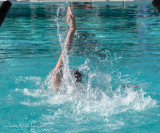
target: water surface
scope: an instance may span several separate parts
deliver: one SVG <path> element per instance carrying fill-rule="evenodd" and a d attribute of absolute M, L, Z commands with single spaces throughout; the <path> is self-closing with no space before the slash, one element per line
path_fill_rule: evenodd
<path fill-rule="evenodd" d="M 1 28 L 0 33 L 0 121 L 0 131 L 3 132 L 146 132 L 159 132 L 160 128 L 160 111 L 159 107 L 160 97 L 160 91 L 159 87 L 160 79 L 160 45 L 159 30 L 160 26 L 159 22 L 160 18 L 157 12 L 149 2 L 145 3 L 121 5 L 93 4 L 80 5 L 72 4 L 77 23 L 77 33 L 74 40 L 74 44 L 69 59 L 69 64 L 70 69 L 76 68 L 81 70 L 85 76 L 79 90 L 74 85 L 70 84 L 66 86 L 66 93 L 56 93 L 53 89 L 47 77 L 49 73 L 55 66 L 61 52 L 61 48 L 67 33 L 68 27 L 66 23 L 66 12 L 67 6 L 64 4 L 49 3 L 19 4 L 14 3 Z"/>

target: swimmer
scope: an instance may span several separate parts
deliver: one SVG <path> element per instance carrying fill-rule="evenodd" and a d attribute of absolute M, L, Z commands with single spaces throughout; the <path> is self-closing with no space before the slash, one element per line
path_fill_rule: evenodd
<path fill-rule="evenodd" d="M 66 38 L 64 44 L 64 49 L 68 52 L 70 51 L 72 47 L 72 43 L 74 38 L 74 36 L 76 29 L 76 22 L 75 17 L 72 12 L 71 7 L 68 7 L 66 16 L 67 18 L 67 23 L 70 29 L 69 30 Z M 63 62 L 62 57 L 64 54 L 64 52 L 62 51 L 58 61 L 55 68 L 51 71 L 51 74 L 55 74 L 54 75 L 52 79 L 53 79 L 53 84 L 56 91 L 57 93 L 59 90 L 59 88 L 61 84 L 61 82 L 63 75 L 63 69 L 62 71 L 63 66 Z M 76 81 L 77 82 L 81 82 L 82 80 L 82 75 L 79 70 L 74 69 L 76 70 L 72 70 L 73 75 L 74 74 Z"/>

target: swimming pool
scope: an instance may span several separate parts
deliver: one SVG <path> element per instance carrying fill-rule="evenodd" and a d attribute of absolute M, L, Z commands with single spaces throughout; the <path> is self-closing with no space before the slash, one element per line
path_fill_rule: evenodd
<path fill-rule="evenodd" d="M 61 50 L 61 45 L 65 38 L 68 28 L 65 16 L 67 7 L 65 4 L 45 3 L 30 3 L 20 4 L 14 3 L 1 28 L 0 33 L 0 120 L 0 131 L 3 132 L 159 132 L 160 128 L 160 110 L 159 106 L 160 98 L 160 91 L 159 87 L 160 79 L 160 39 L 159 37 L 160 19 L 159 15 L 150 3 L 146 3 L 119 5 L 94 4 L 82 5 L 72 5 L 74 13 L 76 17 L 77 25 L 77 32 L 74 41 L 74 45 L 69 60 L 69 65 L 70 69 L 75 68 L 79 69 L 85 74 L 81 87 L 83 91 L 76 91 L 77 88 L 71 88 L 76 90 L 72 93 L 55 93 L 51 87 L 47 77 L 49 73 L 55 66 L 59 57 Z"/>

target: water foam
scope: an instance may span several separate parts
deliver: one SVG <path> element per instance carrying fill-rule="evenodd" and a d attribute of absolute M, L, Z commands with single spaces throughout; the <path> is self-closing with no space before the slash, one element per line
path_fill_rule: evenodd
<path fill-rule="evenodd" d="M 106 74 L 98 72 L 99 74 L 96 74 L 96 70 L 94 73 L 89 67 L 89 59 L 79 67 L 83 71 L 89 71 L 88 75 L 85 81 L 79 86 L 73 85 L 70 83 L 73 86 L 61 86 L 68 90 L 73 89 L 69 93 L 68 91 L 64 92 L 59 91 L 57 94 L 51 86 L 52 81 L 48 80 L 44 82 L 41 78 L 37 77 L 18 77 L 16 81 L 18 84 L 23 82 L 27 84 L 33 83 L 35 87 L 31 86 L 27 88 L 21 89 L 16 88 L 16 93 L 20 93 L 24 95 L 25 99 L 20 101 L 20 104 L 31 107 L 40 107 L 45 108 L 46 112 L 42 112 L 40 119 L 42 122 L 41 126 L 48 131 L 53 131 L 54 128 L 50 128 L 50 127 L 54 127 L 58 124 L 64 125 L 64 123 L 70 123 L 70 125 L 79 125 L 87 123 L 91 123 L 96 121 L 97 123 L 102 122 L 102 127 L 99 127 L 99 124 L 95 125 L 93 128 L 95 131 L 99 129 L 102 130 L 105 124 L 105 131 L 107 132 L 120 129 L 126 125 L 125 119 L 119 116 L 128 113 L 133 116 L 134 112 L 142 112 L 157 106 L 157 102 L 150 97 L 146 95 L 142 88 L 136 88 L 136 90 L 134 86 L 128 86 L 122 87 L 124 86 L 119 85 L 119 87 L 112 91 L 112 77 L 110 74 Z M 100 74 L 103 77 L 105 76 L 108 81 L 101 83 L 100 81 L 93 84 L 96 80 L 101 80 Z M 36 78 L 42 83 L 36 84 Z M 111 86 L 110 89 L 107 89 L 107 85 Z M 77 128 L 77 130 L 83 130 L 83 129 Z M 35 123 L 39 123 L 36 120 Z M 72 77 L 69 78 L 72 79 Z M 49 129 L 47 127 L 49 126 Z"/>
<path fill-rule="evenodd" d="M 41 100 L 39 100 L 37 104 L 36 103 L 32 104 L 32 102 L 27 104 L 27 102 L 22 102 L 22 104 L 30 105 L 43 105 L 48 104 L 55 105 L 62 104 L 62 105 L 68 102 L 72 105 L 72 109 L 76 112 L 81 113 L 97 112 L 105 116 L 107 116 L 124 112 L 132 110 L 136 111 L 140 111 L 154 107 L 157 105 L 157 102 L 150 97 L 151 96 L 146 96 L 146 92 L 144 92 L 142 88 L 136 88 L 135 90 L 135 86 L 126 86 L 124 87 L 120 85 L 117 89 L 113 90 L 111 88 L 110 89 L 106 89 L 108 85 L 112 86 L 111 81 L 113 80 L 112 79 L 111 75 L 98 72 L 99 74 L 96 74 L 96 72 L 91 72 L 83 83 L 76 86 L 74 82 L 63 82 L 66 84 L 62 86 L 62 90 L 70 90 L 56 93 L 52 87 L 52 81 L 47 79 L 44 83 L 40 77 L 18 77 L 16 80 L 17 83 L 21 83 L 23 82 L 27 84 L 31 84 L 30 83 L 34 84 L 35 89 L 29 88 L 20 89 L 16 88 L 15 91 L 18 92 L 22 93 L 27 96 L 37 98 L 41 98 Z M 90 70 L 86 63 L 89 59 L 83 64 L 79 67 L 81 71 L 86 71 Z M 100 81 L 95 81 L 96 80 L 101 80 L 100 74 L 104 79 L 105 76 L 106 82 L 101 83 Z M 69 79 L 74 81 L 73 77 L 70 75 L 68 75 Z M 97 84 L 92 85 L 94 84 L 92 83 L 96 82 Z M 106 83 L 106 88 L 102 88 L 105 87 L 104 83 L 105 85 Z M 38 85 L 37 83 L 38 80 Z M 73 85 L 71 84 L 74 83 Z"/>

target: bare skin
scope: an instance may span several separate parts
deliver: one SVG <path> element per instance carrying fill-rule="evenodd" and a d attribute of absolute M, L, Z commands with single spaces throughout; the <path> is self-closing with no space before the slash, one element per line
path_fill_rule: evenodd
<path fill-rule="evenodd" d="M 72 47 L 73 37 L 74 39 L 74 34 L 76 30 L 76 23 L 75 18 L 70 7 L 68 7 L 66 16 L 67 18 L 67 23 L 70 29 L 69 30 L 66 38 L 64 44 L 64 48 L 68 53 L 71 49 Z M 63 68 L 63 62 L 62 57 L 64 54 L 64 52 L 62 51 L 58 61 L 55 68 L 51 71 L 51 73 L 55 73 L 56 71 L 56 73 L 53 77 L 53 84 L 56 91 L 57 92 L 58 92 L 60 84 L 61 84 L 61 80 L 63 75 L 62 66 Z"/>

